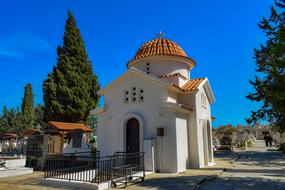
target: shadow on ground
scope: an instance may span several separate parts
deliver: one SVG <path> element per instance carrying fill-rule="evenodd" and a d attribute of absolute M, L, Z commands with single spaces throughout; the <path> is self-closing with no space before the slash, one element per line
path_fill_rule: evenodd
<path fill-rule="evenodd" d="M 252 189 L 261 190 L 270 190 L 274 185 L 274 190 L 285 190 L 285 181 L 281 181 L 277 180 L 260 178 L 256 177 L 233 177 L 219 178 L 215 179 L 215 183 L 212 183 L 212 180 L 208 180 L 204 181 L 204 183 L 199 185 L 199 186 L 194 183 L 192 177 L 184 176 L 179 177 L 170 177 L 155 179 L 149 179 L 142 183 L 134 183 L 139 188 L 134 188 L 137 189 L 143 188 L 147 189 L 174 190 L 183 190 L 187 189 L 192 190 L 254 190 Z M 202 176 L 198 176 L 201 178 Z M 133 185 L 129 186 L 130 187 Z"/>
<path fill-rule="evenodd" d="M 151 189 L 170 190 L 183 190 L 187 189 L 192 190 L 196 190 L 198 189 L 198 185 L 196 184 L 203 178 L 208 177 L 210 176 L 177 176 L 173 177 L 164 177 L 147 179 L 143 182 L 137 182 L 128 186 L 132 189 L 141 189 L 139 188 L 147 189 Z M 137 188 L 132 188 L 133 185 L 137 186 L 135 187 Z"/>
<path fill-rule="evenodd" d="M 285 167 L 285 155 L 278 151 L 257 152 L 253 151 L 248 151 L 246 152 L 240 152 L 239 154 L 241 158 L 240 157 L 239 161 L 241 165 L 249 166 L 253 166 L 272 167 Z"/>
<path fill-rule="evenodd" d="M 248 173 L 246 174 L 250 173 L 263 174 L 270 176 L 280 176 L 285 177 L 285 169 L 253 169 L 249 168 L 247 169 L 226 169 L 226 172 L 233 173 Z"/>
<path fill-rule="evenodd" d="M 198 189 L 203 190 L 272 190 L 270 189 L 279 190 L 284 190 L 285 188 L 285 181 L 281 181 L 277 179 L 270 179 L 255 177 L 225 177 L 221 178 L 217 178 L 214 183 L 210 182 L 206 182 Z"/>

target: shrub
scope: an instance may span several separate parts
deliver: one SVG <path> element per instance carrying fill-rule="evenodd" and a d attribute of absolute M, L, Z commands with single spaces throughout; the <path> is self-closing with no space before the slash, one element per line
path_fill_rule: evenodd
<path fill-rule="evenodd" d="M 253 147 L 254 143 L 252 140 L 247 140 L 247 143 L 248 147 Z"/>
<path fill-rule="evenodd" d="M 247 148 L 247 142 L 246 141 L 243 141 L 240 143 L 240 147 L 239 148 L 243 150 L 246 150 Z"/>

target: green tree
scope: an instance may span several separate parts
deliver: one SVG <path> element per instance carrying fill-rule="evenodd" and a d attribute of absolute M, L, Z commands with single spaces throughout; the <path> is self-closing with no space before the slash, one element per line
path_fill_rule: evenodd
<path fill-rule="evenodd" d="M 57 65 L 53 68 L 52 72 L 48 74 L 48 78 L 44 82 L 43 89 L 45 108 L 45 117 L 44 119 L 46 122 L 52 120 L 56 121 L 77 122 L 83 122 L 88 115 L 89 111 L 97 106 L 98 100 L 98 96 L 96 92 L 99 90 L 99 84 L 96 77 L 93 72 L 92 66 L 89 60 L 82 37 L 71 12 L 69 10 L 68 14 L 68 18 L 66 22 L 62 46 L 58 47 L 57 52 Z"/>
<path fill-rule="evenodd" d="M 9 111 L 6 106 L 3 106 L 2 111 L 2 113 L 0 117 L 0 132 L 5 132 L 9 131 L 9 123 L 10 121 L 8 115 L 9 117 Z"/>
<path fill-rule="evenodd" d="M 32 90 L 32 85 L 28 83 L 25 87 L 24 97 L 23 98 L 21 108 L 22 108 L 23 120 L 23 128 L 32 128 L 35 126 L 35 122 L 34 105 L 34 96 Z"/>
<path fill-rule="evenodd" d="M 255 80 L 249 82 L 255 87 L 255 92 L 248 94 L 247 98 L 253 101 L 259 102 L 262 104 L 261 108 L 256 111 L 251 111 L 251 117 L 247 120 L 249 123 L 256 122 L 259 120 L 266 120 L 277 127 L 278 127 L 280 131 L 285 131 L 285 55 L 285 14 L 284 10 L 285 6 L 285 0 L 279 0 L 275 2 L 276 6 L 271 8 L 271 16 L 268 18 L 263 18 L 261 22 L 258 24 L 262 31 L 265 32 L 267 38 L 266 43 L 262 45 L 259 49 L 255 49 L 255 58 L 257 67 L 256 71 L 260 74 L 257 76 L 255 76 Z"/>
<path fill-rule="evenodd" d="M 97 117 L 92 115 L 88 115 L 86 119 L 85 120 L 84 124 L 88 127 L 95 131 L 97 130 Z"/>
<path fill-rule="evenodd" d="M 18 108 L 16 109 L 13 108 L 9 109 L 8 109 L 4 106 L 2 110 L 2 115 L 0 115 L 0 132 L 6 133 L 9 132 L 17 133 L 19 136 L 23 131 L 24 129 L 22 124 L 23 122 L 23 116 L 21 112 L 20 112 Z"/>
<path fill-rule="evenodd" d="M 44 116 L 44 109 L 43 105 L 39 104 L 36 104 L 38 105 L 34 108 L 35 118 L 35 124 L 36 126 L 40 125 L 38 126 L 43 126 L 44 124 L 43 120 Z"/>

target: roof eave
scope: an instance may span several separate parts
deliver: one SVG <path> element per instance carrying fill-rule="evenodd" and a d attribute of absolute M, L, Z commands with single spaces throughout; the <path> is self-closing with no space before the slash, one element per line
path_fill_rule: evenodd
<path fill-rule="evenodd" d="M 148 56 L 135 59 L 132 60 L 127 63 L 127 68 L 130 68 L 131 67 L 139 61 L 148 61 L 154 58 L 167 58 L 178 59 L 178 60 L 183 62 L 187 64 L 189 68 L 189 69 L 194 67 L 196 64 L 196 63 L 192 58 L 188 57 L 181 56 L 175 55 L 151 55 L 153 56 Z"/>
<path fill-rule="evenodd" d="M 165 108 L 172 109 L 172 110 L 186 113 L 190 113 L 194 111 L 193 109 L 183 104 L 170 102 L 165 101 L 167 102 L 163 102 L 162 104 Z"/>
<path fill-rule="evenodd" d="M 205 90 L 207 95 L 208 95 L 209 101 L 212 105 L 215 101 L 215 98 L 209 82 L 208 78 L 205 78 L 204 81 L 202 81 L 200 85 L 199 85 L 197 89 L 198 89 L 198 92 L 201 88 L 205 88 L 203 89 Z"/>

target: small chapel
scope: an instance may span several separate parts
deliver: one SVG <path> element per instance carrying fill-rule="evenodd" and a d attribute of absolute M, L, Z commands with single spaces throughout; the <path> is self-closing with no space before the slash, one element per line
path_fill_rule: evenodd
<path fill-rule="evenodd" d="M 145 158 L 145 169 L 155 172 L 169 172 L 174 173 L 181 172 L 189 168 L 199 168 L 213 165 L 214 163 L 212 140 L 212 124 L 211 105 L 215 100 L 208 78 L 204 77 L 200 78 L 192 78 L 190 73 L 196 64 L 177 43 L 161 36 L 142 44 L 133 58 L 127 64 L 128 70 L 97 93 L 104 98 L 104 105 L 95 109 L 90 111 L 90 114 L 96 115 L 98 119 L 97 124 L 97 148 L 100 152 L 102 156 L 112 155 L 116 152 L 144 152 Z"/>

